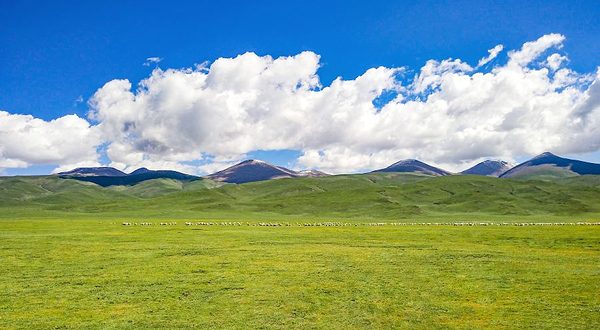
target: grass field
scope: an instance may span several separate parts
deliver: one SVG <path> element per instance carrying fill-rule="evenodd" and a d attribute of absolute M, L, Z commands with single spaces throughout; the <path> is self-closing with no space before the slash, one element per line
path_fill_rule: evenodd
<path fill-rule="evenodd" d="M 0 179 L 0 329 L 144 329 L 148 328 L 247 329 L 600 329 L 600 226 L 483 226 L 479 227 L 429 226 L 262 227 L 244 225 L 267 221 L 289 222 L 340 221 L 355 224 L 367 222 L 600 222 L 600 189 L 598 177 L 564 179 L 557 182 L 508 180 L 467 176 L 438 178 L 392 174 L 342 176 L 319 179 L 279 180 L 216 188 L 212 181 L 183 184 L 166 180 L 155 180 L 131 187 L 102 188 L 85 183 L 48 177 Z M 184 221 L 242 221 L 244 226 L 183 226 Z M 179 222 L 174 226 L 121 226 L 122 221 Z"/>
<path fill-rule="evenodd" d="M 93 329 L 192 328 L 250 329 L 339 329 L 343 328 L 384 329 L 491 329 L 598 329 L 600 325 L 600 226 L 522 227 L 444 227 L 440 226 L 366 227 L 190 227 L 182 226 L 127 227 L 100 220 L 47 220 L 1 220 L 0 243 L 0 293 L 0 328 L 45 329 L 89 328 Z"/>

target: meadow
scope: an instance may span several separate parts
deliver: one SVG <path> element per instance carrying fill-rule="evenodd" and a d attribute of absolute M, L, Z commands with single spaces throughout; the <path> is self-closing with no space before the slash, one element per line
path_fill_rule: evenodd
<path fill-rule="evenodd" d="M 483 221 L 495 223 L 600 221 L 597 204 L 600 189 L 588 179 L 584 185 L 572 179 L 561 183 L 535 182 L 472 177 L 438 178 L 388 176 L 354 176 L 323 179 L 282 180 L 216 188 L 160 193 L 161 181 L 146 184 L 152 189 L 123 188 L 111 194 L 107 189 L 38 177 L 45 183 L 34 187 L 17 181 L 0 186 L 5 201 L 0 210 L 0 329 L 141 329 L 152 328 L 187 329 L 600 329 L 600 226 L 364 226 L 365 222 L 442 222 Z M 338 221 L 359 225 L 336 227 L 254 227 L 257 222 L 309 222 Z M 243 226 L 184 226 L 185 221 L 240 221 Z M 123 226 L 121 222 L 177 222 L 177 225 Z"/>
<path fill-rule="evenodd" d="M 416 328 L 431 329 L 513 329 L 518 328 L 591 329 L 600 327 L 599 226 L 524 227 L 444 227 L 440 226 L 366 227 L 267 227 L 177 226 L 129 227 L 97 220 L 47 220 L 2 220 L 0 258 L 3 262 L 0 285 L 0 327 L 5 328 L 40 329 L 52 328 L 127 329 L 153 328 L 290 329 L 356 328 L 404 329 Z"/>

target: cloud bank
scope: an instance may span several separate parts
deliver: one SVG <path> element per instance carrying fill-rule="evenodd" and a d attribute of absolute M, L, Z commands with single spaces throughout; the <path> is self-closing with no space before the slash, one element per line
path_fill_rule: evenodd
<path fill-rule="evenodd" d="M 69 115 L 48 122 L 29 115 L 21 115 L 0 111 L 0 168 L 27 167 L 32 164 L 59 164 L 64 168 L 70 168 L 78 166 L 96 166 L 100 164 L 96 148 L 102 141 L 98 130 L 91 126 L 88 121 L 75 115 Z"/>
<path fill-rule="evenodd" d="M 0 112 L 0 167 L 27 166 L 31 164 L 60 164 L 62 169 L 68 165 L 98 162 L 97 146 L 104 144 L 112 166 L 133 169 L 140 166 L 178 169 L 193 173 L 217 170 L 245 157 L 252 150 L 298 149 L 303 153 L 297 160 L 297 168 L 314 168 L 333 173 L 352 172 L 384 167 L 402 158 L 417 158 L 455 171 L 485 158 L 499 158 L 510 160 L 517 156 L 530 156 L 547 150 L 569 154 L 600 151 L 600 72 L 581 74 L 566 68 L 567 57 L 559 52 L 565 37 L 559 34 L 549 34 L 509 52 L 507 62 L 488 68 L 504 47 L 499 45 L 489 50 L 489 54 L 473 67 L 459 59 L 430 60 L 415 74 L 405 68 L 372 68 L 353 80 L 336 79 L 328 86 L 322 86 L 319 79 L 320 56 L 312 52 L 304 52 L 294 56 L 275 58 L 248 53 L 232 58 L 224 58 L 189 69 L 156 69 L 134 89 L 129 80 L 113 80 L 101 87 L 90 100 L 89 122 L 76 116 L 67 116 L 48 122 L 28 116 Z M 66 132 L 78 138 L 60 138 Z M 203 161 L 203 166 L 191 165 L 194 161 Z"/>

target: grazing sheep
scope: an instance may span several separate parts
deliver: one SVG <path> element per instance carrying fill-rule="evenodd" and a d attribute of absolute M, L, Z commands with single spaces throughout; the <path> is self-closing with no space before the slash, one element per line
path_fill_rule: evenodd
<path fill-rule="evenodd" d="M 410 223 L 406 222 L 288 222 L 282 221 L 280 222 L 245 222 L 246 227 L 254 226 L 265 227 L 291 227 L 295 226 L 302 227 L 341 227 L 352 226 L 356 227 L 361 226 L 479 226 L 515 226 L 519 227 L 534 226 L 599 226 L 600 222 L 588 222 L 584 221 L 576 222 L 414 222 Z M 187 226 L 197 225 L 200 226 L 242 226 L 245 224 L 239 221 L 205 222 L 200 222 L 194 223 L 189 221 L 184 223 Z M 149 226 L 159 224 L 162 226 L 177 226 L 177 221 L 155 223 L 149 222 L 122 222 L 122 226 Z M 119 224 L 115 222 L 109 222 L 109 224 Z M 104 222 L 98 222 L 101 224 Z"/>

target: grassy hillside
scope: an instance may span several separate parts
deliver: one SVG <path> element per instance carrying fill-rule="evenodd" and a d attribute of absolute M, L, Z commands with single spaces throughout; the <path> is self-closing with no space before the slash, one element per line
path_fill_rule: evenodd
<path fill-rule="evenodd" d="M 0 177 L 0 206 L 15 205 L 50 204 L 62 204 L 67 205 L 71 204 L 100 203 L 110 201 L 117 201 L 150 198 L 177 192 L 201 189 L 208 189 L 222 186 L 225 184 L 206 179 L 191 181 L 182 181 L 170 179 L 156 179 L 144 181 L 135 185 L 102 187 L 93 183 L 79 180 L 65 179 L 58 176 L 17 176 L 15 177 Z"/>
<path fill-rule="evenodd" d="M 124 193 L 144 199 L 148 198 L 152 198 L 178 192 L 195 190 L 200 189 L 210 189 L 220 187 L 224 185 L 223 183 L 207 179 L 191 181 L 181 181 L 170 179 L 155 179 L 144 181 L 135 185 L 127 186 L 111 186 L 106 189 L 108 189 Z"/>
<path fill-rule="evenodd" d="M 600 212 L 600 191 L 597 187 L 577 186 L 567 186 L 549 182 L 512 180 L 473 176 L 457 176 L 433 178 L 416 178 L 412 176 L 397 176 L 395 180 L 374 174 L 366 176 L 361 175 L 311 179 L 280 180 L 227 187 L 207 191 L 165 196 L 156 202 L 168 204 L 178 201 L 179 205 L 201 211 L 215 210 L 248 211 L 260 213 L 269 212 L 284 214 L 323 215 L 349 217 L 364 216 L 392 218 L 439 213 L 459 213 L 478 212 L 494 214 L 516 214 L 520 215 L 541 214 L 576 214 L 590 212 L 595 213 Z"/>
<path fill-rule="evenodd" d="M 19 176 L 15 177 L 0 177 L 0 206 L 31 204 L 65 204 L 88 203 L 130 199 L 132 197 L 119 192 L 107 190 L 94 184 L 80 181 L 59 179 L 57 176 Z"/>
<path fill-rule="evenodd" d="M 512 179 L 533 180 L 543 180 L 552 181 L 561 179 L 565 178 L 576 177 L 580 176 L 579 174 L 571 170 L 567 167 L 560 167 L 550 164 L 546 164 L 542 165 L 532 166 L 522 169 L 517 173 L 511 176 Z"/>
<path fill-rule="evenodd" d="M 468 175 L 441 177 L 395 173 L 370 173 L 372 174 L 334 176 L 322 178 L 305 178 L 283 179 L 236 185 L 227 185 L 216 188 L 219 184 L 209 180 L 186 182 L 164 179 L 147 181 L 137 185 L 103 188 L 79 181 L 58 179 L 54 177 L 10 178 L 0 179 L 5 217 L 13 217 L 22 214 L 52 217 L 55 211 L 80 216 L 100 213 L 117 217 L 124 214 L 134 217 L 169 217 L 201 218 L 233 215 L 241 218 L 289 216 L 396 219 L 442 217 L 452 214 L 473 214 L 493 216 L 513 215 L 528 216 L 569 216 L 589 214 L 600 214 L 600 187 L 593 182 L 599 181 L 598 176 L 564 179 L 556 182 L 504 179 Z"/>
<path fill-rule="evenodd" d="M 600 187 L 600 175 L 581 175 L 583 176 L 571 177 L 560 180 L 556 180 L 557 183 L 578 186 L 583 186 Z"/>

